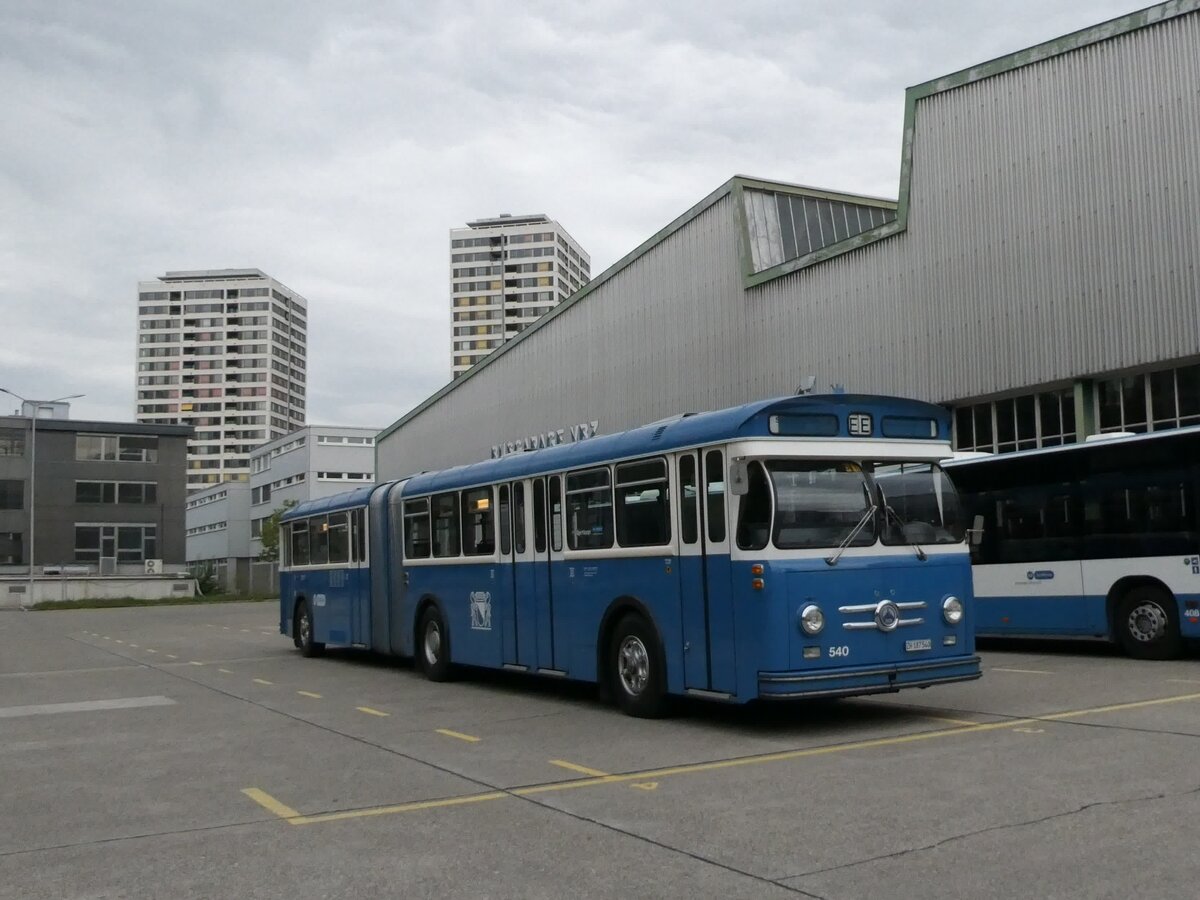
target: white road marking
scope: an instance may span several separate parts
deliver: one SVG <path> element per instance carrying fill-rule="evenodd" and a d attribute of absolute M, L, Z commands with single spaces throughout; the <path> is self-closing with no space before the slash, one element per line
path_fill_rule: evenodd
<path fill-rule="evenodd" d="M 0 718 L 8 718 L 78 712 L 103 711 L 159 706 L 175 705 L 176 701 L 163 696 L 140 697 L 22 706 L 0 708 Z"/>

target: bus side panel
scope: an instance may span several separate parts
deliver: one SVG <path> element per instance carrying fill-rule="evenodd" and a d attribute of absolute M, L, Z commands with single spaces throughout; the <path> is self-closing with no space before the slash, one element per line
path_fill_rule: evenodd
<path fill-rule="evenodd" d="M 597 648 L 597 642 L 604 615 L 613 602 L 621 598 L 632 598 L 645 606 L 660 637 L 666 665 L 666 690 L 671 693 L 682 693 L 684 686 L 679 584 L 671 549 L 664 546 L 662 556 L 595 560 L 573 559 L 560 564 L 566 573 L 565 603 L 557 603 L 560 595 L 556 593 L 556 630 L 561 634 L 570 636 L 570 652 L 567 663 L 560 661 L 560 669 L 569 664 L 571 677 L 596 682 L 598 650 L 610 663 L 611 647 Z M 569 620 L 561 615 L 564 606 L 569 613 Z"/>
<path fill-rule="evenodd" d="M 1108 633 L 1104 597 L 1084 593 L 1083 568 L 1079 560 L 978 565 L 973 568 L 974 591 L 977 604 L 977 632 L 986 635 L 1047 635 L 1102 636 Z"/>
<path fill-rule="evenodd" d="M 346 646 L 352 644 L 352 608 L 357 599 L 358 590 L 366 588 L 356 570 L 338 568 L 301 570 L 290 573 L 293 583 L 291 596 L 303 595 L 307 600 L 313 627 L 313 641 L 334 646 Z"/>
<path fill-rule="evenodd" d="M 441 607 L 449 633 L 452 662 L 466 665 L 499 668 L 502 663 L 502 616 L 494 604 L 499 566 L 495 562 L 463 564 L 448 561 L 445 565 L 427 566 L 409 565 L 409 595 L 415 598 L 427 596 L 436 597 Z"/>
<path fill-rule="evenodd" d="M 1161 583 L 1176 596 L 1180 634 L 1186 638 L 1200 637 L 1200 556 L 1164 556 L 1137 558 L 1084 560 L 1083 565 L 1084 590 L 1099 607 L 1103 616 L 1107 607 L 1107 597 L 1113 586 L 1123 577 L 1134 576 L 1153 578 Z M 1105 621 L 1105 633 L 1109 629 Z"/>

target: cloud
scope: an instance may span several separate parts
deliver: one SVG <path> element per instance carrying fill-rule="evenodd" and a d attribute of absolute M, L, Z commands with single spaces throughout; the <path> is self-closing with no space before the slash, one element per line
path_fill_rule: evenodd
<path fill-rule="evenodd" d="M 544 212 L 558 219 L 589 251 L 597 274 L 737 172 L 867 194 L 896 195 L 904 87 L 1135 9 L 1134 3 L 1013 2 L 815 3 L 589 3 L 363 3 L 335 5 L 301 1 L 283 4 L 14 3 L 0 12 L 0 115 L 0 330 L 0 385 L 43 397 L 86 391 L 78 416 L 133 418 L 136 282 L 169 270 L 250 266 L 268 271 L 310 302 L 310 421 L 384 426 L 449 380 L 448 228 L 497 212 Z"/>

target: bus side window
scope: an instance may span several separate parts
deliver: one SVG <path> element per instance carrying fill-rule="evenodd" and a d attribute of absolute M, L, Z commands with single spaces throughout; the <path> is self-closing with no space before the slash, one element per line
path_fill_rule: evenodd
<path fill-rule="evenodd" d="M 616 527 L 618 544 L 623 547 L 660 546 L 670 543 L 671 534 L 667 463 L 664 459 L 658 458 L 616 465 L 615 472 L 616 486 Z"/>
<path fill-rule="evenodd" d="M 738 547 L 744 550 L 761 550 L 766 547 L 769 539 L 772 507 L 772 501 L 769 481 L 761 462 L 753 461 L 748 466 L 748 492 L 741 498 L 737 534 Z"/>
<path fill-rule="evenodd" d="M 605 467 L 567 474 L 566 506 L 568 530 L 568 546 L 573 550 L 602 549 L 612 547 L 614 542 L 613 499 L 609 470 Z"/>
<path fill-rule="evenodd" d="M 291 523 L 279 525 L 279 532 L 278 542 L 279 554 L 279 566 L 283 569 L 289 568 L 292 564 L 291 557 Z"/>
<path fill-rule="evenodd" d="M 352 514 L 352 526 L 354 538 L 354 552 L 353 559 L 357 562 L 365 562 L 367 558 L 367 543 L 365 521 L 366 517 L 364 509 L 357 509 Z"/>
<path fill-rule="evenodd" d="M 309 539 L 308 544 L 310 565 L 328 565 L 328 522 L 326 516 L 316 516 L 309 519 Z"/>
<path fill-rule="evenodd" d="M 696 463 L 694 455 L 688 454 L 679 458 L 678 465 L 680 500 L 680 523 L 681 539 L 684 544 L 691 545 L 698 541 L 698 495 L 696 477 Z"/>
<path fill-rule="evenodd" d="M 433 555 L 438 558 L 455 557 L 460 555 L 460 542 L 457 493 L 451 492 L 431 497 L 432 532 Z"/>
<path fill-rule="evenodd" d="M 404 558 L 409 559 L 421 559 L 430 557 L 430 528 L 429 499 L 424 498 L 404 502 Z"/>
<path fill-rule="evenodd" d="M 463 551 L 465 555 L 492 555 L 495 551 L 495 542 L 494 519 L 491 503 L 491 486 L 462 492 L 462 507 Z"/>
<path fill-rule="evenodd" d="M 534 481 L 533 490 L 533 505 L 535 549 L 536 553 L 544 553 L 546 549 L 546 508 L 545 485 L 544 479 L 540 478 Z"/>
<path fill-rule="evenodd" d="M 561 476 L 556 475 L 549 477 L 550 487 L 550 502 L 551 548 L 555 551 L 562 551 L 562 517 Z"/>
<path fill-rule="evenodd" d="M 290 566 L 304 566 L 309 564 L 309 532 L 306 520 L 296 520 L 291 523 L 291 543 Z"/>
<path fill-rule="evenodd" d="M 349 538 L 347 513 L 343 512 L 328 515 L 326 528 L 328 547 L 328 563 L 333 564 L 345 565 L 349 563 L 350 542 Z"/>
<path fill-rule="evenodd" d="M 708 526 L 708 538 L 711 543 L 723 543 L 726 537 L 725 514 L 725 492 L 723 455 L 720 450 L 713 450 L 705 453 L 705 481 L 706 515 Z"/>
<path fill-rule="evenodd" d="M 500 541 L 500 553 L 506 557 L 511 553 L 511 514 L 508 485 L 500 485 L 498 489 L 498 506 Z"/>
<path fill-rule="evenodd" d="M 523 482 L 515 482 L 513 486 L 513 517 L 514 549 L 517 554 L 523 554 L 526 550 L 526 533 L 525 494 Z"/>

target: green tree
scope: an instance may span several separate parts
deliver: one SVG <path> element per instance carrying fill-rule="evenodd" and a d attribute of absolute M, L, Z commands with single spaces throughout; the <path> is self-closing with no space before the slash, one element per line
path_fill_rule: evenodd
<path fill-rule="evenodd" d="M 259 561 L 277 562 L 279 558 L 280 519 L 285 512 L 297 504 L 296 500 L 287 500 L 280 507 L 276 508 L 268 518 L 263 521 L 260 538 L 262 547 L 259 557 Z"/>

